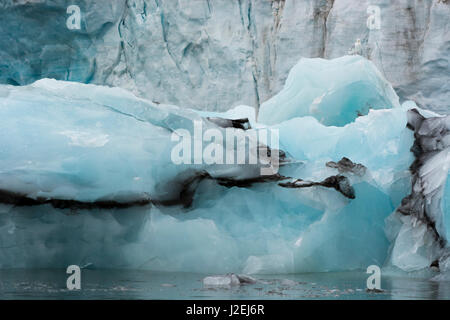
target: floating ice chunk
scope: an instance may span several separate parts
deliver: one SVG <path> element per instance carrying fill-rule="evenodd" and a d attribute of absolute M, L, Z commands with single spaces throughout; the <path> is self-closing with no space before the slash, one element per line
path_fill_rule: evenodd
<path fill-rule="evenodd" d="M 203 280 L 203 285 L 206 286 L 214 286 L 223 287 L 236 286 L 241 284 L 240 280 L 239 279 L 235 274 L 231 273 L 231 274 L 212 276 L 205 277 Z"/>
<path fill-rule="evenodd" d="M 284 279 L 281 281 L 281 285 L 291 287 L 295 286 L 299 283 L 298 282 L 288 279 Z"/>
<path fill-rule="evenodd" d="M 160 287 L 168 287 L 166 288 L 177 287 L 175 286 L 177 285 L 168 283 L 164 283 L 160 285 L 162 286 Z"/>
<path fill-rule="evenodd" d="M 421 260 L 409 235 L 417 225 L 400 223 L 391 226 L 389 238 L 384 234 L 385 218 L 394 211 L 400 199 L 411 191 L 409 167 L 414 159 L 410 151 L 414 141 L 413 132 L 407 128 L 407 111 L 414 105 L 410 103 L 393 109 L 373 110 L 342 127 L 327 126 L 310 116 L 290 119 L 272 127 L 280 130 L 280 147 L 302 165 L 281 167 L 279 172 L 298 181 L 322 181 L 338 174 L 345 176 L 345 189 L 354 190 L 347 198 L 335 188 L 325 188 L 328 184 L 314 184 L 307 188 L 282 188 L 277 180 L 261 179 L 256 183 L 240 184 L 235 181 L 258 177 L 254 169 L 245 165 L 176 165 L 172 162 L 170 137 L 173 130 L 181 128 L 191 132 L 194 120 L 217 129 L 222 129 L 193 111 L 170 106 L 158 105 L 136 97 L 123 90 L 49 80 L 44 80 L 27 87 L 5 87 L 8 94 L 0 96 L 0 188 L 27 194 L 27 206 L 11 203 L 11 193 L 0 193 L 0 267 L 60 267 L 67 263 L 92 263 L 97 267 L 141 268 L 153 270 L 201 272 L 216 274 L 235 273 L 206 280 L 206 283 L 231 285 L 253 282 L 239 274 L 311 272 L 363 269 L 372 264 L 382 265 L 388 254 L 388 239 L 394 241 L 401 232 L 393 249 L 397 266 L 426 266 L 428 259 Z M 436 186 L 444 182 L 443 178 L 433 174 L 436 167 L 444 167 L 446 158 L 439 156 L 430 161 L 429 169 L 423 171 L 431 193 L 439 200 Z M 148 200 L 145 205 L 129 208 L 108 208 L 112 200 L 120 202 Z M 103 201 L 103 207 L 89 207 L 85 201 Z M 68 202 L 80 206 L 64 207 Z M 350 161 L 338 162 L 345 156 Z M 430 132 L 438 128 L 430 124 Z M 448 199 L 448 187 L 444 194 Z M 187 203 L 188 209 L 180 208 Z"/>
<path fill-rule="evenodd" d="M 258 282 L 258 280 L 248 275 L 242 274 L 238 274 L 237 276 L 241 284 L 254 284 Z"/>
<path fill-rule="evenodd" d="M 368 114 L 369 109 L 377 109 L 392 108 L 400 106 L 398 97 L 392 87 L 384 78 L 372 62 L 359 56 L 346 56 L 331 60 L 302 58 L 291 70 L 283 90 L 260 106 L 258 121 L 265 124 L 276 124 L 297 117 L 312 116 L 324 125 L 331 126 L 342 126 L 353 121 L 359 116 Z"/>

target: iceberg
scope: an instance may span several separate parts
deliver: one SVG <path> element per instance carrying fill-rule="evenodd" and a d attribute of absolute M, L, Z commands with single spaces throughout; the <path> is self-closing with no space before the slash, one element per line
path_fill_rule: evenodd
<path fill-rule="evenodd" d="M 340 271 L 365 269 L 370 265 L 392 265 L 407 271 L 428 268 L 437 260 L 444 266 L 449 227 L 448 194 L 448 118 L 421 109 L 412 102 L 400 103 L 391 86 L 381 78 L 371 64 L 359 57 L 345 57 L 337 60 L 303 59 L 291 73 L 284 90 L 254 116 L 251 108 L 242 106 L 225 113 L 202 112 L 179 106 L 160 104 L 137 97 L 123 89 L 45 79 L 26 86 L 0 85 L 0 268 L 44 268 L 65 267 L 70 264 L 87 265 L 93 268 L 126 268 L 218 274 L 249 274 Z M 172 155 L 177 142 L 172 138 L 180 132 L 193 134 L 193 146 L 203 138 L 195 135 L 196 123 L 223 135 L 228 131 L 247 135 L 230 144 L 222 140 L 214 140 L 214 150 L 235 150 L 248 145 L 251 153 L 264 148 L 268 154 L 280 154 L 279 169 L 266 176 L 260 169 L 268 163 L 215 163 L 210 157 L 197 162 L 195 152 L 189 153 L 190 163 L 174 163 Z M 273 144 L 251 144 L 251 136 L 264 130 L 278 131 L 278 148 Z M 426 205 L 426 211 L 414 212 L 418 194 Z M 225 276 L 210 283 L 234 282 L 232 277 Z M 316 70 L 332 67 L 328 78 Z M 312 109 L 307 105 L 322 97 L 322 101 Z M 332 75 L 344 76 L 341 85 Z M 302 88 L 301 94 L 293 94 L 296 88 Z"/>
<path fill-rule="evenodd" d="M 240 274 L 235 274 L 231 273 L 231 274 L 222 275 L 208 276 L 203 279 L 203 285 L 206 287 L 228 287 L 241 285 L 248 284 L 253 284 L 258 282 L 258 280 L 252 277 L 246 275 Z"/>
<path fill-rule="evenodd" d="M 279 93 L 261 105 L 259 116 L 260 122 L 272 125 L 297 117 L 312 116 L 325 125 L 342 126 L 352 121 L 359 116 L 366 115 L 372 109 L 394 108 L 399 106 L 399 99 L 392 87 L 385 79 L 372 62 L 358 55 L 346 56 L 331 60 L 318 59 L 301 59 L 291 70 L 284 87 Z"/>

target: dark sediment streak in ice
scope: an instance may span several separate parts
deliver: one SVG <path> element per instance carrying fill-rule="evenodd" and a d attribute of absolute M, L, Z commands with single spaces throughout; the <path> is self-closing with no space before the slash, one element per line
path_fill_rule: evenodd
<path fill-rule="evenodd" d="M 191 175 L 188 179 L 182 178 L 177 181 L 173 181 L 168 185 L 174 187 L 172 191 L 174 191 L 178 194 L 176 196 L 172 196 L 167 200 L 154 200 L 153 204 L 157 205 L 168 206 L 181 205 L 186 208 L 191 207 L 195 193 L 199 184 L 205 180 L 213 180 L 218 184 L 230 188 L 232 187 L 247 188 L 257 183 L 276 182 L 290 178 L 278 174 L 248 178 L 244 179 L 238 179 L 231 177 L 212 177 L 207 171 L 201 171 Z"/>
<path fill-rule="evenodd" d="M 347 177 L 340 175 L 331 176 L 320 182 L 307 181 L 300 179 L 295 180 L 291 182 L 279 183 L 280 187 L 291 188 L 304 188 L 316 186 L 320 186 L 328 188 L 333 188 L 339 192 L 346 197 L 351 199 L 355 199 L 355 192 L 349 181 Z"/>
<path fill-rule="evenodd" d="M 437 183 L 434 181 L 430 181 L 429 172 L 424 172 L 423 168 L 432 157 L 435 159 L 442 153 L 442 161 L 446 161 L 445 154 L 450 146 L 450 116 L 444 117 L 435 117 L 425 118 L 415 109 L 408 111 L 408 122 L 407 127 L 414 131 L 415 141 L 410 151 L 415 155 L 415 160 L 410 167 L 410 171 L 412 175 L 412 192 L 402 200 L 401 204 L 397 210 L 400 214 L 413 216 L 427 225 L 430 230 L 441 247 L 445 246 L 446 240 L 444 236 L 440 234 L 436 226 L 436 219 L 442 216 L 440 205 L 441 199 L 436 197 L 445 185 L 440 185 L 430 188 L 430 186 Z M 433 170 L 439 170 L 439 161 Z"/>
<path fill-rule="evenodd" d="M 26 194 L 14 191 L 0 189 L 0 203 L 5 204 L 13 205 L 17 207 L 26 207 L 44 205 L 50 205 L 57 209 L 91 210 L 92 209 L 121 209 L 146 206 L 151 204 L 159 206 L 182 206 L 186 208 L 191 207 L 195 193 L 200 182 L 207 179 L 216 181 L 218 184 L 227 187 L 250 187 L 256 183 L 261 183 L 279 181 L 284 180 L 289 178 L 278 174 L 268 175 L 258 175 L 256 174 L 252 177 L 243 179 L 231 176 L 227 177 L 213 177 L 205 170 L 201 171 L 189 171 L 185 172 L 173 180 L 164 183 L 167 195 L 161 199 L 145 194 L 133 195 L 132 200 L 126 201 L 106 200 L 84 201 L 69 199 L 43 198 L 44 197 L 33 198 Z M 244 130 L 252 129 L 247 118 L 240 119 L 208 118 L 207 119 L 220 127 L 227 128 L 234 128 Z M 267 153 L 267 158 L 271 159 L 274 152 L 278 153 L 278 161 L 279 167 L 290 162 L 283 150 L 273 149 L 259 142 L 257 147 L 260 155 L 263 152 Z M 253 169 L 261 170 L 258 166 L 253 166 Z"/>
<path fill-rule="evenodd" d="M 345 157 L 343 157 L 340 161 L 336 162 L 332 161 L 327 162 L 326 165 L 328 167 L 337 169 L 340 173 L 344 173 L 349 172 L 359 176 L 363 176 L 366 172 L 366 168 L 363 164 L 354 163 L 349 159 Z"/>
<path fill-rule="evenodd" d="M 251 129 L 251 126 L 249 121 L 248 118 L 236 119 L 230 119 L 214 117 L 207 117 L 206 119 L 220 127 L 225 128 L 234 128 L 238 129 L 247 130 Z"/>
<path fill-rule="evenodd" d="M 122 202 L 111 200 L 102 200 L 90 202 L 85 202 L 76 200 L 64 199 L 49 199 L 40 197 L 36 198 L 32 198 L 24 194 L 5 190 L 0 190 L 0 203 L 12 205 L 19 207 L 26 207 L 44 205 L 50 205 L 55 208 L 60 209 L 78 209 L 82 210 L 101 209 L 123 209 L 133 207 L 145 206 L 152 203 L 152 200 L 148 198 L 144 198 L 127 202 Z"/>
<path fill-rule="evenodd" d="M 205 171 L 201 171 L 179 181 L 173 181 L 168 184 L 174 186 L 173 192 L 168 199 L 153 199 L 147 196 L 139 196 L 133 200 L 129 201 L 100 200 L 90 202 L 68 199 L 42 198 L 43 197 L 34 198 L 22 193 L 5 190 L 0 190 L 0 203 L 11 205 L 18 207 L 27 207 L 45 205 L 50 205 L 57 209 L 91 210 L 96 209 L 123 209 L 135 207 L 140 207 L 152 204 L 159 206 L 182 206 L 186 208 L 191 206 L 197 188 L 200 182 L 207 179 L 216 181 L 218 184 L 227 187 L 249 187 L 256 183 L 261 183 L 284 180 L 289 178 L 276 174 L 245 179 L 223 178 L 215 178 Z"/>

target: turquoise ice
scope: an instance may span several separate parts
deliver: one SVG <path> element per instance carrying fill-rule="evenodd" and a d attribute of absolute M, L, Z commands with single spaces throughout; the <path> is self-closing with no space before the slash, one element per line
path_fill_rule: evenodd
<path fill-rule="evenodd" d="M 352 121 L 358 116 L 367 115 L 370 109 L 381 109 L 399 107 L 399 99 L 392 87 L 384 78 L 371 61 L 365 59 L 358 55 L 346 56 L 332 60 L 318 59 L 301 59 L 291 70 L 284 87 L 279 93 L 261 105 L 259 121 L 268 124 L 275 124 L 295 117 L 312 116 L 326 125 L 342 126 Z"/>
<path fill-rule="evenodd" d="M 350 199 L 333 189 L 319 186 L 297 189 L 282 188 L 277 182 L 265 182 L 242 187 L 225 187 L 208 178 L 196 184 L 192 204 L 187 207 L 150 202 L 138 207 L 104 209 L 56 208 L 50 204 L 27 206 L 0 205 L 0 268 L 63 267 L 74 264 L 106 268 L 138 268 L 162 271 L 272 273 L 317 272 L 363 269 L 372 264 L 421 267 L 432 262 L 428 251 L 436 247 L 431 237 L 422 244 L 412 241 L 421 231 L 413 226 L 405 231 L 406 222 L 392 214 L 411 189 L 410 166 L 414 159 L 410 149 L 414 142 L 413 132 L 407 128 L 407 111 L 417 107 L 412 101 L 399 105 L 396 94 L 370 62 L 358 57 L 345 57 L 334 60 L 302 59 L 291 73 L 284 90 L 261 107 L 258 119 L 250 119 L 254 130 L 265 128 L 279 129 L 281 146 L 291 163 L 279 169 L 281 174 L 296 179 L 320 181 L 337 174 L 345 175 L 355 191 L 355 199 Z M 248 107 L 239 107 L 225 115 L 201 113 L 186 108 L 155 103 L 139 98 L 122 89 L 44 79 L 23 87 L 0 85 L 0 189 L 22 194 L 31 199 L 60 199 L 84 202 L 113 201 L 120 203 L 145 200 L 167 200 L 180 189 L 180 176 L 202 171 L 214 177 L 249 176 L 249 167 L 242 165 L 222 167 L 218 165 L 176 165 L 171 161 L 172 133 L 177 129 L 192 130 L 193 121 L 201 121 L 205 126 L 221 130 L 203 117 L 212 116 L 239 118 L 253 115 Z M 336 162 L 345 157 L 368 168 L 363 176 L 325 166 L 328 161 Z M 448 181 L 444 191 L 442 212 L 437 218 L 442 219 L 448 237 Z M 439 187 L 442 180 L 432 179 L 428 182 Z M 437 115 L 418 109 L 427 117 Z"/>

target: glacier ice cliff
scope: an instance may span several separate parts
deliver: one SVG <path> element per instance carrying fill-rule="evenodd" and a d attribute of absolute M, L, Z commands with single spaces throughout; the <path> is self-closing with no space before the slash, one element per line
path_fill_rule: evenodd
<path fill-rule="evenodd" d="M 336 58 L 345 55 L 358 38 L 361 44 L 361 54 L 373 62 L 388 81 L 392 83 L 402 101 L 406 99 L 414 100 L 420 107 L 448 114 L 449 106 L 450 2 L 441 0 L 414 1 L 364 0 L 356 2 L 352 0 L 195 0 L 166 1 L 162 0 L 19 0 L 1 0 L 0 8 L 0 83 L 25 85 L 42 78 L 51 78 L 127 88 L 138 95 L 154 101 L 204 110 L 221 111 L 242 104 L 257 107 L 280 91 L 291 69 L 301 57 Z M 81 11 L 81 30 L 67 30 L 67 6 L 77 4 Z M 368 6 L 378 6 L 380 10 L 380 29 L 367 29 Z"/>
<path fill-rule="evenodd" d="M 293 99 L 302 102 L 305 96 L 314 100 L 338 88 L 341 83 L 339 76 L 320 82 L 321 86 L 314 87 L 305 82 L 305 92 L 290 99 L 289 84 L 303 83 L 304 77 L 313 83 L 314 77 L 293 71 L 284 89 L 274 99 L 278 99 L 279 117 L 271 124 L 260 122 L 250 107 L 240 106 L 222 114 L 156 103 L 139 97 L 124 89 L 48 79 L 39 80 L 27 86 L 0 85 L 0 268 L 65 267 L 70 264 L 91 265 L 101 268 L 142 268 L 151 270 L 257 274 L 266 273 L 317 272 L 363 269 L 372 264 L 393 266 L 408 271 L 420 270 L 438 264 L 443 270 L 447 268 L 448 210 L 448 118 L 420 108 L 413 101 L 400 104 L 392 88 L 363 57 L 345 57 L 331 61 L 320 59 L 303 59 L 299 62 L 309 71 L 320 65 L 335 64 L 337 75 L 347 72 L 348 62 L 365 67 L 349 73 L 349 77 L 364 85 L 359 95 L 350 93 L 354 86 L 344 84 L 342 93 L 348 97 L 346 104 L 330 102 L 297 114 L 288 108 Z M 262 177 L 259 164 L 217 164 L 208 157 L 198 164 L 175 164 L 172 155 L 178 128 L 195 135 L 195 122 L 221 133 L 227 130 L 249 134 L 268 129 L 279 131 L 279 150 L 270 142 L 266 151 L 280 154 L 280 169 Z M 350 111 L 326 120 L 313 111 L 335 108 Z M 215 140 L 216 145 L 224 150 L 238 148 L 246 139 L 239 139 L 231 146 Z M 365 101 L 378 101 L 378 110 L 366 109 Z M 339 99 L 343 96 L 330 94 L 330 98 Z"/>

